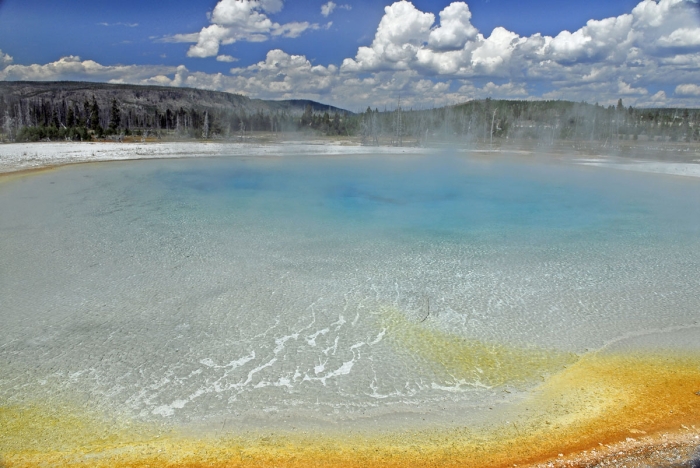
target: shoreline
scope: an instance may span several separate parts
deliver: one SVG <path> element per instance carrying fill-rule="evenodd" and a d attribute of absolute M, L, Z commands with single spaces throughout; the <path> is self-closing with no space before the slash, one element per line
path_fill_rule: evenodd
<path fill-rule="evenodd" d="M 625 441 L 607 444 L 602 443 L 591 449 L 526 465 L 517 465 L 526 468 L 576 467 L 585 467 L 589 468 L 600 467 L 637 468 L 647 467 L 686 468 L 695 468 L 700 465 L 700 431 L 691 432 L 691 428 L 682 428 L 675 432 L 664 431 L 654 434 L 640 436 L 634 433 Z"/>
<path fill-rule="evenodd" d="M 245 141 L 203 141 L 89 142 L 41 142 L 0 144 L 0 177 L 11 175 L 19 176 L 72 164 L 102 162 L 218 157 L 227 156 L 268 156 L 281 157 L 295 155 L 366 155 L 374 153 L 398 153 L 421 154 L 439 153 L 452 150 L 457 154 L 475 154 L 481 157 L 492 155 L 508 155 L 526 158 L 542 156 L 583 166 L 695 178 L 700 178 L 700 145 L 691 144 L 662 147 L 651 147 L 638 143 L 624 142 L 619 146 L 607 149 L 596 142 L 561 142 L 547 146 L 539 146 L 527 141 L 494 145 L 468 145 L 464 143 L 438 144 L 431 146 L 364 146 L 353 140 L 324 138 L 308 139 L 294 138 L 292 134 L 288 139 L 260 139 Z"/>
<path fill-rule="evenodd" d="M 159 159 L 190 159 L 233 156 L 281 157 L 303 154 L 308 155 L 330 156 L 339 155 L 366 155 L 374 153 L 398 153 L 425 154 L 435 150 L 431 148 L 413 147 L 373 147 L 339 141 L 307 140 L 245 142 L 226 141 L 126 142 L 41 142 L 0 144 L 0 175 L 16 174 L 59 167 L 71 164 Z"/>
<path fill-rule="evenodd" d="M 17 144 L 36 149 L 34 158 L 23 149 L 24 155 L 20 154 L 13 169 L 5 170 L 12 164 L 5 165 L 4 153 L 5 145 L 0 145 L 0 181 L 4 177 L 19 177 L 52 170 L 59 167 L 75 164 L 132 160 L 189 158 L 244 155 L 246 151 L 256 148 L 259 156 L 276 156 L 287 154 L 293 155 L 313 146 L 319 148 L 318 154 L 367 154 L 376 151 L 376 147 L 334 145 L 328 142 L 316 143 L 301 141 L 285 147 L 283 143 L 191 142 L 125 143 L 102 142 L 98 143 L 43 143 Z M 584 441 L 579 447 L 588 447 L 561 456 L 518 465 L 539 468 L 554 466 L 646 466 L 651 463 L 655 466 L 698 466 L 696 449 L 700 446 L 700 429 L 695 426 L 684 427 L 675 423 L 674 429 L 662 426 L 649 433 L 631 432 L 627 440 L 596 446 Z M 396 153 L 403 148 L 385 147 L 382 151 Z M 430 152 L 431 148 L 417 148 L 413 152 L 423 154 Z M 45 157 L 38 157 L 38 149 L 46 149 Z M 689 175 L 655 171 L 644 171 L 672 175 Z M 116 149 L 119 153 L 111 158 L 109 152 Z M 501 154 L 509 154 L 509 149 L 502 149 Z M 692 163 L 699 171 L 700 164 Z M 663 165 L 665 161 L 652 164 Z M 78 144 L 80 152 L 73 146 Z M 0 468 L 4 464 L 0 457 Z M 232 149 L 238 150 L 231 154 Z"/>

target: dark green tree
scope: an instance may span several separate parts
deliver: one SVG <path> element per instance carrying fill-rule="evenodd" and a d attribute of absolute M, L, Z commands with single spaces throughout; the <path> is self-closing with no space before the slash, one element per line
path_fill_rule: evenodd
<path fill-rule="evenodd" d="M 313 112 L 312 108 L 310 104 L 307 104 L 307 105 L 303 114 L 300 123 L 302 127 L 311 124 L 313 121 Z"/>
<path fill-rule="evenodd" d="M 99 126 L 100 126 L 99 121 L 99 107 L 94 96 L 92 102 L 90 106 L 89 115 L 89 129 L 97 131 Z"/>
<path fill-rule="evenodd" d="M 111 109 L 111 113 L 109 127 L 115 133 L 120 126 L 121 122 L 121 115 L 119 106 L 116 99 L 113 99 Z"/>
<path fill-rule="evenodd" d="M 330 134 L 331 123 L 330 116 L 328 112 L 324 112 L 321 123 L 321 130 L 327 133 L 328 134 Z"/>
<path fill-rule="evenodd" d="M 69 108 L 68 110 L 66 123 L 68 128 L 74 127 L 75 125 L 75 116 L 73 108 Z"/>

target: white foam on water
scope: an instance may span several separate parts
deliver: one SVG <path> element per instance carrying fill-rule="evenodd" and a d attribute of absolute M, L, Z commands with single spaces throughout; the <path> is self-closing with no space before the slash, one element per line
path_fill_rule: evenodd
<path fill-rule="evenodd" d="M 458 379 L 460 380 L 454 382 L 454 385 L 442 385 L 434 382 L 431 384 L 431 388 L 447 392 L 453 393 L 474 392 L 475 389 L 485 389 L 490 390 L 494 388 L 479 381 L 467 381 L 463 379 Z"/>
<path fill-rule="evenodd" d="M 381 342 L 385 335 L 387 330 L 385 329 L 387 328 L 383 328 L 377 335 L 375 339 L 367 344 L 369 344 L 371 346 L 375 345 Z"/>

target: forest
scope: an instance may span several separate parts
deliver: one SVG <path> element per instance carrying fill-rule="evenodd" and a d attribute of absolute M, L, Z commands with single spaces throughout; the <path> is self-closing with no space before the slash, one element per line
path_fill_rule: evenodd
<path fill-rule="evenodd" d="M 601 106 L 597 104 L 577 103 L 568 101 L 494 100 L 488 98 L 429 110 L 405 110 L 399 106 L 391 112 L 368 109 L 360 117 L 359 131 L 363 142 L 374 145 L 389 135 L 392 144 L 418 143 L 426 141 L 443 141 L 458 140 L 467 142 L 494 143 L 506 140 L 533 140 L 544 143 L 564 140 L 585 141 L 641 140 L 652 141 L 698 141 L 700 137 L 700 109 L 647 108 L 641 109 L 625 107 L 621 98 L 615 106 Z"/>
<path fill-rule="evenodd" d="M 507 140 L 534 140 L 540 142 L 552 142 L 562 140 L 604 141 L 623 140 L 672 141 L 692 142 L 700 140 L 700 109 L 648 108 L 625 107 L 621 98 L 615 106 L 560 101 L 510 100 L 483 99 L 432 109 L 404 109 L 398 101 L 394 109 L 379 110 L 368 107 L 365 112 L 357 113 L 307 100 L 269 101 L 257 100 L 234 94 L 192 89 L 66 82 L 50 83 L 13 82 L 0 84 L 0 141 L 31 141 L 123 139 L 128 136 L 175 139 L 233 139 L 260 132 L 305 132 L 316 135 L 356 137 L 364 144 L 420 145 L 433 141 L 454 141 L 481 143 L 495 143 Z"/>
<path fill-rule="evenodd" d="M 268 101 L 248 98 L 241 95 L 196 89 L 70 82 L 1 82 L 0 87 L 0 138 L 4 141 L 28 141 L 59 140 L 88 141 L 98 139 L 116 139 L 132 136 L 160 138 L 209 139 L 231 138 L 254 132 L 281 132 L 298 131 L 302 125 L 327 133 L 348 134 L 349 130 L 340 124 L 340 115 L 350 114 L 342 109 L 306 100 Z"/>

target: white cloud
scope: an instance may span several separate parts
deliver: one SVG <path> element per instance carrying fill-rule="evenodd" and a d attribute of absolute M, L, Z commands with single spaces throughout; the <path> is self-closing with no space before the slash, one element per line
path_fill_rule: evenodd
<path fill-rule="evenodd" d="M 700 46 L 700 27 L 696 28 L 681 28 L 674 31 L 667 36 L 664 36 L 659 39 L 659 44 L 663 47 L 695 47 Z"/>
<path fill-rule="evenodd" d="M 271 97 L 275 95 L 290 97 L 297 95 L 310 95 L 319 96 L 328 92 L 338 80 L 337 67 L 333 65 L 326 67 L 319 65 L 315 66 L 304 56 L 288 54 L 279 49 L 275 49 L 268 52 L 265 60 L 247 67 L 231 69 L 232 79 L 241 90 L 250 95 Z"/>
<path fill-rule="evenodd" d="M 187 56 L 203 58 L 217 56 L 221 45 L 228 45 L 239 41 L 258 42 L 264 42 L 275 36 L 293 38 L 297 37 L 307 30 L 319 29 L 319 25 L 306 22 L 295 22 L 280 24 L 271 20 L 267 15 L 279 12 L 283 6 L 283 0 L 219 0 L 209 17 L 211 24 L 203 28 L 199 33 L 179 34 L 158 39 L 163 42 L 196 42 L 188 49 Z"/>
<path fill-rule="evenodd" d="M 700 96 L 700 87 L 696 84 L 681 84 L 676 87 L 674 93 L 679 96 Z"/>
<path fill-rule="evenodd" d="M 348 71 L 371 71 L 391 69 L 407 69 L 416 59 L 416 54 L 428 39 L 430 34 L 430 29 L 436 17 L 431 13 L 424 13 L 415 8 L 413 4 L 405 0 L 401 0 L 385 8 L 385 14 L 380 22 L 371 47 L 360 47 L 354 60 L 349 58 L 344 60 L 342 67 Z"/>
<path fill-rule="evenodd" d="M 282 10 L 283 6 L 283 0 L 260 0 L 259 2 L 261 6 L 262 10 L 268 13 L 276 13 Z"/>
<path fill-rule="evenodd" d="M 225 55 L 221 54 L 223 55 L 218 55 L 216 58 L 217 61 L 224 62 L 233 62 L 238 61 L 238 59 L 232 56 L 228 55 Z"/>
<path fill-rule="evenodd" d="M 175 43 L 192 43 L 197 42 L 199 37 L 199 33 L 190 33 L 186 34 L 176 34 L 171 36 L 167 36 L 160 38 L 153 38 L 156 42 Z"/>
<path fill-rule="evenodd" d="M 506 83 L 501 85 L 497 85 L 492 82 L 488 82 L 479 92 L 482 97 L 486 96 L 496 98 L 516 98 L 527 97 L 529 94 L 526 89 L 524 84 L 520 83 Z"/>
<path fill-rule="evenodd" d="M 359 47 L 354 57 L 345 59 L 341 65 L 314 65 L 306 56 L 289 54 L 279 49 L 269 51 L 264 60 L 249 66 L 234 68 L 227 74 L 207 74 L 182 67 L 107 66 L 70 56 L 46 65 L 16 66 L 9 55 L 0 53 L 0 79 L 79 79 L 198 87 L 241 93 L 260 98 L 309 98 L 357 110 L 372 106 L 393 108 L 400 93 L 405 107 L 450 104 L 483 97 L 528 99 L 535 98 L 581 100 L 609 105 L 623 97 L 628 106 L 700 106 L 700 71 L 699 22 L 695 5 L 687 0 L 642 0 L 630 13 L 611 18 L 589 21 L 579 29 L 550 36 L 539 34 L 523 36 L 499 26 L 488 34 L 480 33 L 471 23 L 472 15 L 465 2 L 452 2 L 437 15 L 419 10 L 410 1 L 402 0 L 386 7 L 371 44 Z M 198 33 L 161 39 L 168 41 L 195 42 L 190 55 L 215 57 L 224 63 L 234 58 L 219 52 L 220 46 L 240 40 L 263 41 L 275 37 L 293 37 L 320 26 L 304 22 L 276 24 L 267 15 L 282 8 L 282 1 L 221 0 L 211 14 L 212 24 Z M 658 89 L 675 89 L 670 97 Z"/>
<path fill-rule="evenodd" d="M 552 39 L 548 46 L 548 52 L 553 60 L 566 64 L 571 63 L 597 61 L 609 59 L 615 60 L 616 53 L 628 46 L 633 38 L 630 34 L 632 30 L 633 15 L 622 15 L 621 16 L 602 20 L 591 20 L 582 28 L 572 33 L 564 31 Z"/>
<path fill-rule="evenodd" d="M 352 6 L 348 4 L 337 5 L 334 1 L 328 1 L 327 3 L 321 6 L 321 13 L 324 17 L 328 17 L 336 8 L 348 10 L 352 10 Z"/>
<path fill-rule="evenodd" d="M 330 1 L 325 4 L 321 6 L 321 13 L 324 17 L 328 17 L 335 9 L 337 5 L 332 1 Z"/>
<path fill-rule="evenodd" d="M 682 0 L 662 0 L 658 2 L 655 0 L 644 0 L 633 9 L 632 13 L 638 20 L 641 24 L 645 24 L 652 28 L 657 28 L 663 26 L 664 22 L 667 18 L 670 11 L 675 8 L 680 4 L 685 2 Z"/>
<path fill-rule="evenodd" d="M 478 31 L 471 23 L 471 13 L 467 4 L 462 2 L 454 2 L 440 12 L 440 26 L 432 30 L 429 36 L 428 43 L 432 50 L 454 50 L 463 48 L 467 41 L 475 39 Z"/>
<path fill-rule="evenodd" d="M 97 23 L 97 25 L 106 26 L 106 27 L 115 26 L 122 26 L 131 28 L 138 27 L 140 23 L 129 23 L 119 22 L 115 23 L 99 22 L 101 23 Z"/>
<path fill-rule="evenodd" d="M 78 80 L 107 81 L 114 80 L 131 83 L 157 75 L 175 72 L 177 67 L 158 66 L 126 65 L 105 66 L 91 60 L 82 60 L 76 56 L 65 56 L 54 62 L 42 65 L 37 64 L 29 65 L 10 64 L 0 70 L 0 80 L 35 80 L 39 81 L 52 80 Z"/>
<path fill-rule="evenodd" d="M 618 94 L 622 96 L 639 95 L 644 95 L 648 94 L 648 90 L 644 88 L 634 88 L 629 84 L 619 79 L 618 84 Z"/>
<path fill-rule="evenodd" d="M 9 54 L 3 53 L 1 49 L 0 52 L 0 70 L 4 69 L 6 66 L 10 65 L 13 61 L 13 56 L 12 58 Z"/>
<path fill-rule="evenodd" d="M 311 24 L 307 22 L 291 22 L 280 26 L 272 31 L 272 36 L 281 36 L 291 38 L 295 38 L 299 36 L 304 32 L 309 29 L 314 30 L 320 29 L 319 25 L 315 23 Z"/>
<path fill-rule="evenodd" d="M 577 31 L 563 31 L 554 37 L 537 34 L 525 37 L 501 27 L 495 28 L 487 38 L 471 24 L 471 13 L 465 2 L 454 2 L 439 13 L 440 25 L 434 25 L 435 16 L 422 12 L 405 0 L 387 7 L 371 46 L 359 48 L 354 58 L 345 59 L 341 68 L 343 73 L 376 72 L 383 70 L 414 70 L 425 76 L 468 78 L 491 78 L 508 79 L 512 83 L 543 82 L 556 97 L 604 101 L 618 95 L 642 97 L 648 95 L 647 87 L 651 84 L 673 84 L 700 80 L 700 27 L 695 4 L 685 0 L 643 0 L 628 14 L 600 20 L 590 20 Z M 518 93 L 522 95 L 525 88 L 520 87 Z"/>
<path fill-rule="evenodd" d="M 521 42 L 521 38 L 515 33 L 509 31 L 502 27 L 498 27 L 493 30 L 491 36 L 487 39 L 482 41 L 479 47 L 474 50 L 471 57 L 471 64 L 473 68 L 481 71 L 486 75 L 496 75 L 501 74 L 499 70 L 505 64 L 509 61 L 516 47 Z"/>
<path fill-rule="evenodd" d="M 666 106 L 670 104 L 665 92 L 663 91 L 659 91 L 651 97 L 649 100 L 640 104 L 650 107 L 661 107 Z"/>

